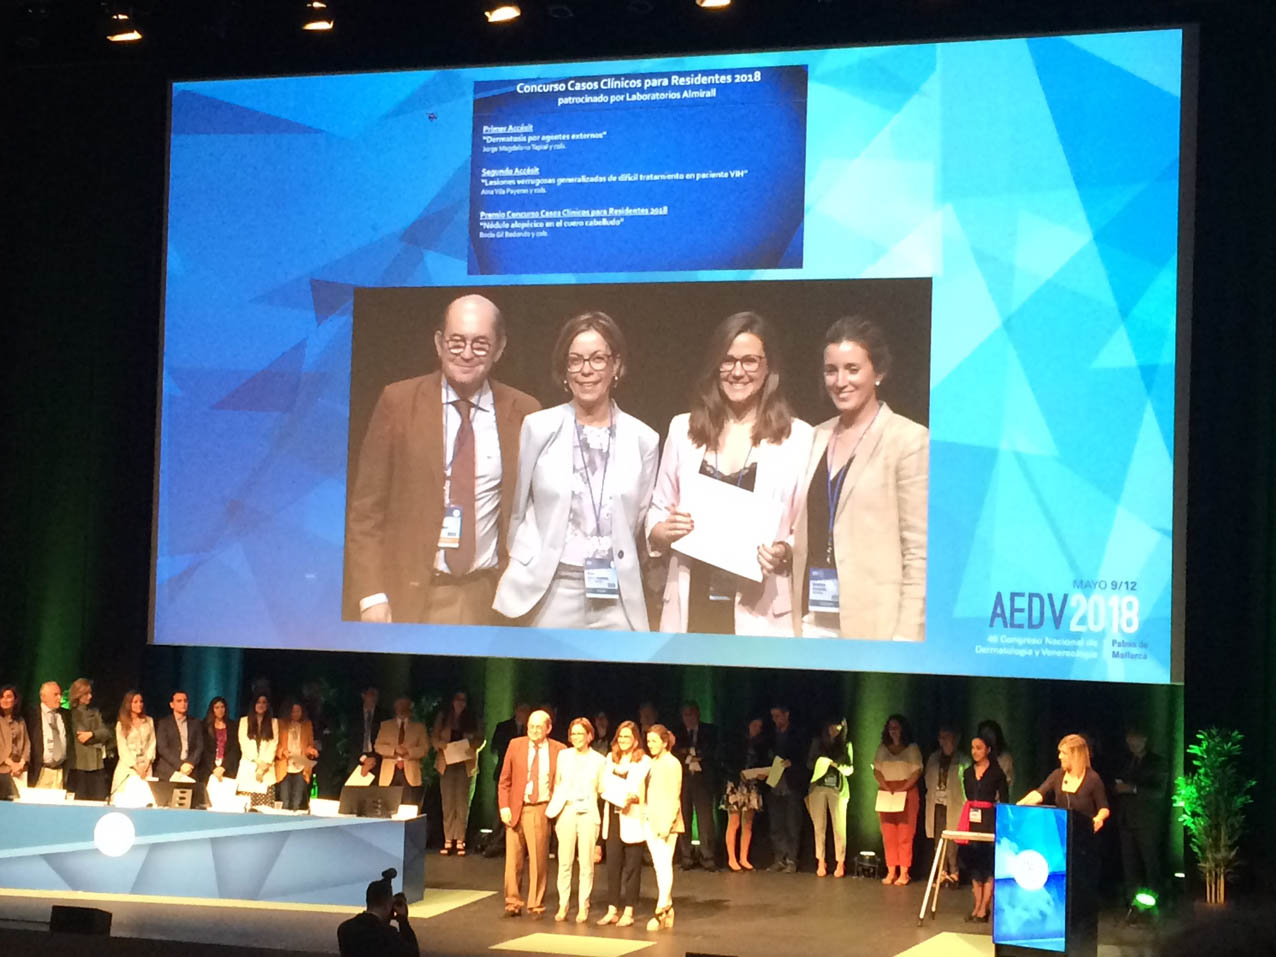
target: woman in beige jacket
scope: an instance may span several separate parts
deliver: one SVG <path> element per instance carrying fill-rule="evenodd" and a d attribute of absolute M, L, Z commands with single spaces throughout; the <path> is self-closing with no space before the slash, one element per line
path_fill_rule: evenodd
<path fill-rule="evenodd" d="M 654 724 L 648 729 L 646 741 L 651 763 L 647 778 L 645 809 L 646 838 L 657 880 L 658 892 L 655 912 L 646 929 L 652 931 L 673 926 L 674 912 L 672 902 L 673 856 L 679 834 L 685 831 L 681 808 L 682 764 L 671 752 L 675 739 L 673 733 L 661 724 Z"/>
<path fill-rule="evenodd" d="M 839 415 L 816 427 L 806 472 L 804 505 L 794 524 L 792 603 L 795 635 L 811 637 L 920 641 L 924 640 L 925 608 L 929 432 L 925 427 L 890 409 L 877 392 L 891 370 L 891 353 L 879 328 L 870 320 L 853 317 L 837 320 L 826 333 L 822 365 L 824 386 Z"/>

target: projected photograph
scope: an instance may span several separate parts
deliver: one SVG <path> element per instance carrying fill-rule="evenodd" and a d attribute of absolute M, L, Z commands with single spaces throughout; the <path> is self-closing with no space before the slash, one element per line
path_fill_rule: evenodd
<path fill-rule="evenodd" d="M 351 620 L 449 625 L 513 623 L 542 627 L 733 635 L 924 639 L 931 281 L 894 280 L 611 284 L 485 288 L 367 288 L 354 291 L 343 616 Z M 469 423 L 462 424 L 458 401 L 465 396 Z"/>
<path fill-rule="evenodd" d="M 1191 265 L 1183 175 L 1196 126 L 1181 29 L 1079 35 L 173 83 L 155 526 L 153 641 L 168 644 L 503 656 L 1159 683 L 1181 680 L 1185 420 Z M 859 399 L 880 389 L 882 413 L 865 424 Z M 871 321 L 839 332 L 830 352 L 823 337 L 837 319 Z"/>

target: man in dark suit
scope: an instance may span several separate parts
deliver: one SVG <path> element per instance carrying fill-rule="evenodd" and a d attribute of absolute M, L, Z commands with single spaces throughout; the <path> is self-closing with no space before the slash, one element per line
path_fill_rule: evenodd
<path fill-rule="evenodd" d="M 489 378 L 507 343 L 498 307 L 481 295 L 466 295 L 451 302 L 433 339 L 441 371 L 393 383 L 384 389 L 374 409 L 361 446 L 348 505 L 346 543 L 348 600 L 358 604 L 361 621 L 388 623 L 392 621 L 450 624 L 485 624 L 493 621 L 492 604 L 500 571 L 506 560 L 506 536 L 516 481 L 520 430 L 525 416 L 541 407 L 534 398 Z"/>
<path fill-rule="evenodd" d="M 1140 727 L 1132 725 L 1126 731 L 1127 759 L 1115 780 L 1116 814 L 1127 901 L 1141 888 L 1146 887 L 1159 893 L 1162 889 L 1162 847 L 1166 833 L 1166 818 L 1169 810 L 1168 793 L 1169 768 L 1165 759 L 1148 750 L 1146 732 Z"/>
<path fill-rule="evenodd" d="M 770 833 L 775 859 L 771 869 L 778 872 L 795 873 L 797 869 L 797 858 L 802 822 L 804 800 L 807 791 L 806 758 L 807 741 L 792 722 L 790 709 L 786 703 L 778 703 L 769 710 L 774 727 L 768 761 L 778 757 L 784 764 L 783 774 L 767 798 Z"/>
<path fill-rule="evenodd" d="M 155 775 L 161 781 L 169 781 L 174 773 L 191 776 L 202 760 L 204 747 L 203 729 L 199 723 L 190 719 L 188 714 L 189 696 L 184 690 L 176 690 L 170 700 L 171 714 L 156 722 L 156 748 Z"/>
<path fill-rule="evenodd" d="M 499 813 L 507 836 L 504 878 L 505 910 L 506 916 L 517 917 L 522 913 L 524 902 L 520 886 L 525 863 L 528 871 L 527 909 L 534 918 L 544 914 L 543 900 L 547 884 L 550 827 L 545 808 L 551 799 L 558 755 L 565 746 L 550 739 L 551 721 L 547 712 L 538 709 L 529 715 L 526 736 L 513 739 L 506 752 L 498 784 Z"/>
<path fill-rule="evenodd" d="M 350 769 L 365 755 L 375 755 L 375 744 L 380 725 L 387 716 L 379 704 L 379 689 L 373 685 L 362 689 L 360 708 L 351 715 L 348 729 L 347 760 Z"/>
<path fill-rule="evenodd" d="M 409 924 L 406 897 L 401 893 L 393 895 L 390 878 L 385 877 L 370 883 L 366 892 L 366 910 L 338 926 L 339 953 L 344 957 L 419 957 L 419 947 L 415 934 Z M 397 931 L 391 927 L 391 920 L 397 924 Z"/>
<path fill-rule="evenodd" d="M 499 781 L 505 754 L 511 741 L 526 734 L 527 722 L 532 710 L 530 703 L 523 700 L 515 704 L 512 717 L 499 722 L 494 729 L 492 737 L 492 746 L 496 761 L 494 772 L 494 778 Z"/>
<path fill-rule="evenodd" d="M 714 810 L 720 773 L 719 741 L 716 726 L 700 722 L 700 708 L 696 701 L 686 701 L 681 711 L 682 725 L 676 732 L 673 754 L 683 764 L 683 778 L 681 795 L 682 815 L 687 830 L 678 839 L 681 869 L 688 870 L 696 866 L 696 848 L 691 844 L 693 811 L 699 839 L 699 863 L 708 871 L 716 870 L 716 826 Z"/>
<path fill-rule="evenodd" d="M 69 771 L 74 769 L 74 748 L 71 736 L 72 726 L 69 709 L 61 707 L 62 688 L 54 681 L 48 681 L 41 685 L 39 693 L 40 704 L 28 717 L 28 734 L 32 750 L 28 772 L 28 787 L 60 789 L 65 787 Z"/>

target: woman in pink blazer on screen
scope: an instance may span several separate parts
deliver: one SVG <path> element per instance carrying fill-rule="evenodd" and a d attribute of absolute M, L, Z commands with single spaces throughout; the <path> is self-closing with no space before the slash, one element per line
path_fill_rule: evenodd
<path fill-rule="evenodd" d="M 646 526 L 652 555 L 669 554 L 669 569 L 659 627 L 662 632 L 792 636 L 790 575 L 794 521 L 801 508 L 805 469 L 814 430 L 792 414 L 783 390 L 778 341 L 768 321 L 755 313 L 743 312 L 728 317 L 712 332 L 704 364 L 693 393 L 691 412 L 674 417 L 669 428 Z M 671 545 L 694 529 L 695 516 L 682 501 L 685 488 L 700 476 L 734 485 L 778 506 L 779 517 L 770 542 L 758 546 L 756 560 L 762 573 L 761 583 L 731 574 L 671 550 Z"/>

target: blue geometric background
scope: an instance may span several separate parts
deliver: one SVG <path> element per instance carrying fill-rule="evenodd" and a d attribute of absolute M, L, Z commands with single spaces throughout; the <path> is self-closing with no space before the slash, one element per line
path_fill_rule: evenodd
<path fill-rule="evenodd" d="M 809 75 L 802 269 L 484 277 L 483 284 L 933 277 L 928 637 L 924 644 L 642 634 L 624 639 L 627 660 L 1170 682 L 1171 633 L 1182 31 L 1149 32 L 595 63 L 590 73 L 806 65 Z M 475 81 L 576 75 L 580 65 L 558 65 L 179 83 L 173 87 L 154 639 L 163 643 L 519 655 L 526 635 L 513 628 L 452 629 L 343 623 L 340 613 L 352 306 L 354 286 L 473 286 L 467 267 L 472 92 Z M 1041 645 L 988 642 L 989 635 L 1078 637 L 1063 630 L 1017 631 L 989 623 L 996 593 L 1106 594 L 1076 580 L 1137 581 L 1138 629 L 1124 637 L 1101 621 L 1091 658 L 1058 657 Z M 556 658 L 605 658 L 605 649 L 585 633 L 545 632 L 537 653 Z M 1145 643 L 1138 659 L 1110 657 L 1118 636 Z"/>

